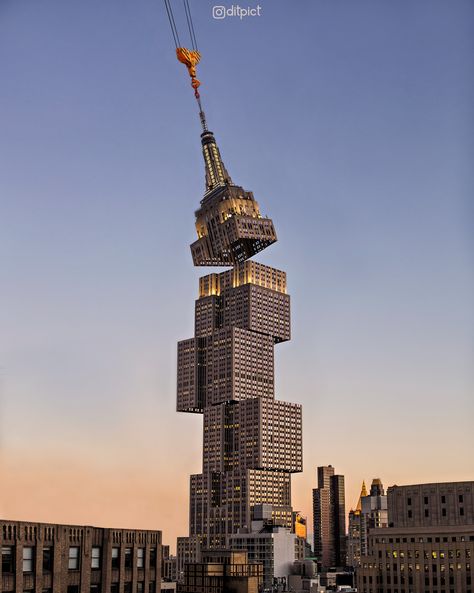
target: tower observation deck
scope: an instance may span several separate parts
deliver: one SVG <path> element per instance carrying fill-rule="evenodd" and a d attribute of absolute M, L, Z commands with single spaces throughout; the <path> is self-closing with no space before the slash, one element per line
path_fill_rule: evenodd
<path fill-rule="evenodd" d="M 225 266 L 230 269 L 200 277 L 199 296 L 196 302 L 194 337 L 178 342 L 177 387 L 177 411 L 203 414 L 203 439 L 202 472 L 190 477 L 190 499 L 189 532 L 205 548 L 219 548 L 226 545 L 228 536 L 251 526 L 254 506 L 270 503 L 275 523 L 292 527 L 291 474 L 302 471 L 302 410 L 300 405 L 275 399 L 274 370 L 274 345 L 290 339 L 290 301 L 284 272 L 249 259 L 277 240 L 272 220 L 261 216 L 259 206 L 252 193 L 233 183 L 222 160 L 214 135 L 208 129 L 201 109 L 202 131 L 201 138 L 206 177 L 206 190 L 196 214 L 197 240 L 190 246 L 195 266 Z"/>

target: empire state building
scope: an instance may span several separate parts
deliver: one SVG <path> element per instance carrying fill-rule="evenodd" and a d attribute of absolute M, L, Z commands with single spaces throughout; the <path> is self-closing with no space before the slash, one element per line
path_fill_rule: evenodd
<path fill-rule="evenodd" d="M 228 536 L 250 527 L 255 506 L 263 504 L 271 504 L 274 522 L 290 527 L 292 522 L 291 489 L 291 473 L 302 472 L 302 410 L 300 405 L 275 399 L 274 370 L 274 345 L 290 339 L 290 305 L 285 272 L 250 259 L 277 240 L 272 220 L 261 215 L 259 205 L 252 193 L 235 184 L 224 165 L 213 133 L 208 130 L 204 115 L 201 110 L 202 131 L 201 139 L 206 175 L 206 190 L 196 214 L 197 240 L 190 246 L 195 266 L 223 266 L 225 271 L 202 276 L 199 281 L 199 296 L 195 303 L 194 337 L 178 342 L 177 387 L 177 411 L 203 414 L 203 440 L 202 473 L 190 476 L 189 532 L 205 549 L 225 547 Z"/>

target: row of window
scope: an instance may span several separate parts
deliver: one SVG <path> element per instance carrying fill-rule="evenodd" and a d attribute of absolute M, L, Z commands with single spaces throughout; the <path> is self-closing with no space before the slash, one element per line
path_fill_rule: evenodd
<path fill-rule="evenodd" d="M 2 546 L 2 574 L 15 572 L 15 546 Z M 24 546 L 22 549 L 22 569 L 24 573 L 34 572 L 35 561 L 35 548 L 32 546 Z M 80 546 L 70 546 L 68 553 L 68 570 L 79 570 L 80 566 Z M 52 572 L 53 568 L 53 547 L 43 547 L 42 554 L 42 568 L 43 572 Z M 93 546 L 91 550 L 90 563 L 91 569 L 100 569 L 102 561 L 102 549 L 98 546 Z M 119 547 L 113 547 L 111 553 L 111 563 L 112 569 L 119 569 L 121 564 L 120 551 Z M 133 548 L 129 547 L 124 549 L 124 568 L 132 569 L 133 564 Z M 136 568 L 144 568 L 145 564 L 145 548 L 137 548 L 136 561 Z M 149 556 L 149 563 L 151 568 L 156 568 L 156 548 L 151 548 Z"/>
<path fill-rule="evenodd" d="M 440 537 L 429 537 L 425 538 L 421 537 L 416 538 L 414 537 L 409 538 L 405 537 L 401 538 L 400 537 L 394 538 L 375 538 L 375 542 L 385 544 L 386 542 L 391 543 L 415 543 L 416 540 L 419 543 L 433 543 L 433 541 L 436 543 L 447 543 L 448 541 L 455 542 L 461 542 L 474 541 L 474 534 L 469 536 L 456 536 L 446 537 L 448 536 Z"/>
<path fill-rule="evenodd" d="M 464 498 L 463 494 L 459 494 L 458 497 L 458 502 L 462 504 L 464 502 Z M 442 504 L 446 504 L 446 495 L 441 495 L 441 502 Z M 424 504 L 427 505 L 429 504 L 429 496 L 424 496 Z M 410 506 L 412 505 L 412 497 L 407 497 L 407 505 Z"/>
<path fill-rule="evenodd" d="M 426 560 L 430 557 L 434 559 L 438 558 L 443 559 L 447 557 L 451 559 L 455 557 L 459 559 L 463 555 L 467 558 L 471 558 L 471 549 L 464 549 L 464 554 L 462 550 L 458 549 L 456 550 L 448 550 L 447 554 L 444 550 L 433 550 L 431 551 L 425 550 L 421 552 L 419 550 L 407 550 L 406 552 L 403 550 L 385 550 L 385 557 L 402 558 L 420 558 L 421 553 Z M 382 550 L 378 550 L 378 557 L 382 558 Z"/>
<path fill-rule="evenodd" d="M 424 512 L 424 517 L 427 518 L 430 516 L 429 509 L 425 507 Z M 412 519 L 413 515 L 413 514 L 411 509 L 407 509 L 407 517 Z M 445 517 L 447 516 L 447 509 L 443 506 L 441 510 L 442 512 L 442 516 Z M 464 509 L 463 507 L 459 507 L 459 514 L 460 516 L 464 516 Z"/>

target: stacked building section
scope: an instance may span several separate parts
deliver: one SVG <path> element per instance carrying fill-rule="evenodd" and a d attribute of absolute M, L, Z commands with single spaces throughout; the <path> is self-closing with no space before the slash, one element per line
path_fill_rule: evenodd
<path fill-rule="evenodd" d="M 195 305 L 195 337 L 178 342 L 177 411 L 203 414 L 203 446 L 202 473 L 190 477 L 190 536 L 198 538 L 203 548 L 220 548 L 226 545 L 229 536 L 251 526 L 253 507 L 271 503 L 275 519 L 288 527 L 292 526 L 291 473 L 302 471 L 302 418 L 301 405 L 275 400 L 274 345 L 290 339 L 290 302 L 284 272 L 247 259 L 277 240 L 272 221 L 261 216 L 259 206 L 251 193 L 233 184 L 222 162 L 212 133 L 205 129 L 201 135 L 206 169 L 206 193 L 196 214 L 197 241 L 190 247 L 195 265 L 233 266 L 222 272 L 205 275 L 199 279 L 199 296 Z"/>

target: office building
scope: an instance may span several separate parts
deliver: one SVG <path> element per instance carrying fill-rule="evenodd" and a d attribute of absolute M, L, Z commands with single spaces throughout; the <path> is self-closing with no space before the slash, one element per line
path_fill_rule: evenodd
<path fill-rule="evenodd" d="M 344 476 L 335 474 L 334 468 L 330 465 L 319 467 L 317 471 L 318 486 L 313 493 L 314 554 L 322 570 L 326 570 L 332 567 L 346 567 L 346 536 Z"/>
<path fill-rule="evenodd" d="M 368 535 L 368 555 L 361 557 L 361 565 L 356 574 L 359 593 L 473 593 L 474 524 L 474 482 L 456 482 L 413 485 L 409 486 L 393 486 L 388 489 L 388 527 L 371 530 Z"/>
<path fill-rule="evenodd" d="M 2 555 L 0 570 L 0 593 L 159 593 L 161 589 L 161 531 L 130 530 L 71 525 L 64 525 L 0 520 L 0 547 Z"/>

